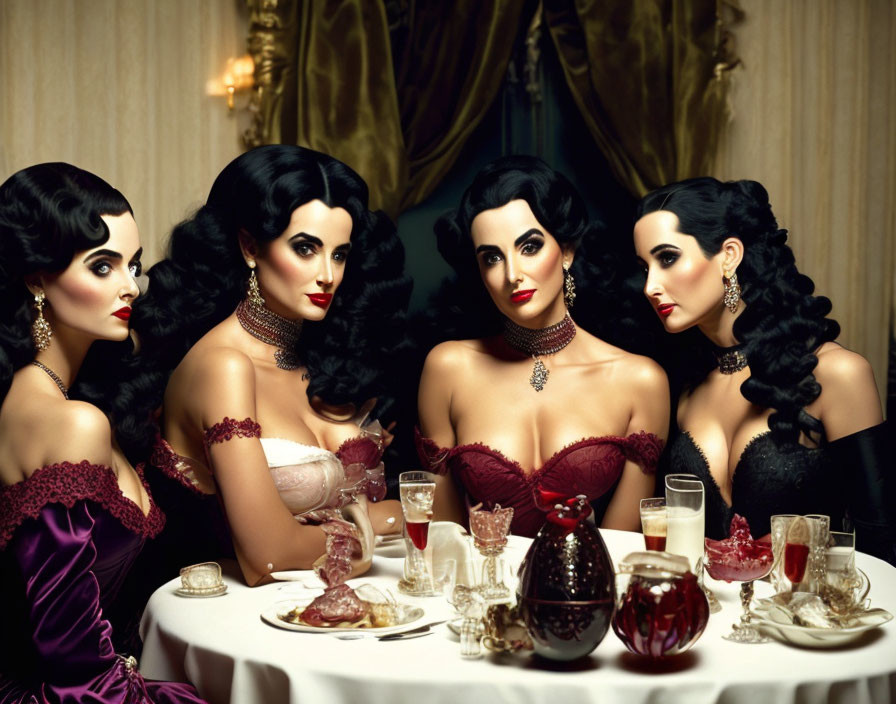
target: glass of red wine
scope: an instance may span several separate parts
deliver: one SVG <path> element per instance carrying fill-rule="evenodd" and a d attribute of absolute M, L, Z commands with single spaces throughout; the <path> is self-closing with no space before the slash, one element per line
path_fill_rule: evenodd
<path fill-rule="evenodd" d="M 818 592 L 824 584 L 825 558 L 824 552 L 830 535 L 828 516 L 816 515 L 797 516 L 793 515 L 777 515 L 771 517 L 772 541 L 775 557 L 775 565 L 770 579 L 777 593 L 792 591 Z"/>
<path fill-rule="evenodd" d="M 405 543 L 407 552 L 404 567 L 404 578 L 398 582 L 398 589 L 404 593 L 415 596 L 432 596 L 440 594 L 440 590 L 436 587 L 425 553 L 428 542 L 429 526 L 432 519 L 435 487 L 435 477 L 431 473 L 418 471 L 400 473 L 399 480 L 400 497 L 404 518 Z"/>

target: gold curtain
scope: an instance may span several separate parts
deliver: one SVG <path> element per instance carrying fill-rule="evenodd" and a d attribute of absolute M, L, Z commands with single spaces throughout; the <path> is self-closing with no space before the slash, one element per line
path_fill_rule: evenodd
<path fill-rule="evenodd" d="M 604 153 L 616 178 L 636 195 L 673 181 L 708 173 L 726 117 L 726 77 L 730 59 L 724 53 L 725 32 L 719 16 L 722 5 L 715 0 L 627 0 L 618 3 L 601 0 L 544 0 L 545 18 L 570 89 L 593 138 Z"/>
<path fill-rule="evenodd" d="M 734 72 L 731 95 L 734 118 L 723 139 L 713 175 L 725 179 L 752 178 L 766 185 L 780 225 L 787 228 L 798 266 L 815 281 L 817 292 L 829 296 L 834 304 L 832 316 L 842 324 L 841 343 L 870 360 L 881 392 L 886 381 L 889 332 L 896 306 L 896 139 L 892 122 L 896 107 L 896 66 L 890 54 L 896 42 L 896 8 L 890 0 L 787 0 L 740 0 L 747 19 L 737 30 L 738 48 L 746 70 Z"/>
<path fill-rule="evenodd" d="M 372 208 L 381 208 L 393 217 L 428 196 L 453 165 L 467 139 L 482 118 L 499 90 L 510 55 L 523 2 L 516 1 L 457 0 L 451 3 L 400 3 L 407 15 L 407 29 L 395 69 L 385 3 L 366 0 L 348 0 L 338 3 L 247 0 L 250 10 L 250 50 L 257 63 L 256 127 L 248 136 L 249 146 L 264 143 L 295 143 L 329 153 L 353 167 L 368 182 Z"/>
<path fill-rule="evenodd" d="M 256 130 L 249 137 L 249 145 L 280 141 L 301 144 L 333 154 L 357 169 L 371 187 L 371 203 L 393 216 L 427 197 L 448 172 L 500 89 L 521 23 L 536 5 L 529 0 L 456 0 L 451 3 L 351 0 L 338 3 L 290 2 L 283 0 L 246 0 L 250 8 L 250 47 L 257 63 Z M 725 117 L 726 60 L 719 8 L 737 0 L 543 0 L 536 12 L 543 12 L 570 88 L 592 134 L 620 181 L 635 193 L 708 170 Z"/>
<path fill-rule="evenodd" d="M 407 40 L 397 61 L 400 68 L 397 80 L 402 125 L 409 169 L 401 206 L 404 210 L 424 200 L 445 176 L 458 157 L 465 143 L 485 115 L 503 82 L 519 26 L 524 3 L 519 1 L 455 0 L 449 3 L 431 2 L 413 3 L 409 16 Z"/>

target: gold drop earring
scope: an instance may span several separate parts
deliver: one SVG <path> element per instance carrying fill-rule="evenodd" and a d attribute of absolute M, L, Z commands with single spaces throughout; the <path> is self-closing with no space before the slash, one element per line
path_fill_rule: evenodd
<path fill-rule="evenodd" d="M 50 345 L 52 335 L 52 331 L 48 322 L 43 314 L 43 308 L 45 304 L 45 293 L 41 291 L 34 295 L 34 305 L 37 311 L 37 315 L 32 325 L 32 339 L 36 349 L 40 351 L 46 350 Z"/>
<path fill-rule="evenodd" d="M 741 298 L 741 288 L 738 282 L 736 271 L 729 275 L 726 271 L 723 277 L 723 288 L 724 290 L 723 303 L 733 315 L 737 310 L 738 304 Z"/>
<path fill-rule="evenodd" d="M 252 304 L 260 307 L 264 307 L 265 301 L 261 295 L 255 270 L 255 263 L 254 261 L 249 264 L 250 270 L 250 274 L 247 285 L 247 297 Z"/>

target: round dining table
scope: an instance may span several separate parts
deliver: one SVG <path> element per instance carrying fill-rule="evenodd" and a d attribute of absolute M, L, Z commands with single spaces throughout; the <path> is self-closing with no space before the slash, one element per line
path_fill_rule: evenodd
<path fill-rule="evenodd" d="M 400 542 L 378 547 L 370 572 L 349 582 L 353 586 L 368 583 L 424 610 L 423 623 L 440 621 L 428 636 L 386 641 L 370 636 L 345 641 L 330 633 L 305 633 L 274 627 L 260 617 L 279 601 L 307 601 L 323 589 L 311 571 L 280 574 L 284 580 L 253 588 L 245 587 L 235 563 L 223 563 L 226 594 L 211 598 L 185 598 L 175 593 L 181 584 L 178 578 L 160 587 L 149 600 L 141 626 L 144 647 L 139 669 L 148 679 L 189 680 L 211 704 L 344 703 L 385 704 L 587 704 L 646 704 L 656 702 L 690 704 L 893 703 L 896 699 L 896 620 L 864 633 L 858 640 L 835 648 L 802 648 L 776 641 L 762 644 L 740 644 L 723 639 L 741 615 L 739 585 L 706 580 L 721 602 L 722 610 L 711 616 L 702 637 L 684 654 L 657 661 L 629 653 L 611 629 L 592 655 L 572 664 L 550 663 L 528 653 L 502 654 L 487 652 L 479 659 L 462 659 L 459 640 L 444 620 L 453 618 L 453 610 L 443 597 L 411 598 L 397 592 L 396 585 L 402 573 L 403 547 Z M 896 569 L 879 559 L 857 552 L 855 564 L 869 576 L 871 605 L 896 614 Z M 631 552 L 645 549 L 642 534 L 600 529 L 614 565 Z M 511 535 L 505 555 L 509 575 L 514 573 L 531 541 Z M 756 583 L 756 597 L 771 596 L 770 584 Z"/>

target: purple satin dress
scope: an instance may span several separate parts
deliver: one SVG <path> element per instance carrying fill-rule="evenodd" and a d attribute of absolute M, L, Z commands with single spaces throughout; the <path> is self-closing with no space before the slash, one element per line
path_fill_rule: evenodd
<path fill-rule="evenodd" d="M 44 467 L 22 482 L 0 488 L 0 633 L 0 704 L 91 703 L 203 703 L 191 684 L 145 681 L 135 666 L 114 652 L 111 639 L 112 629 L 104 615 L 146 538 L 154 537 L 164 525 L 164 517 L 154 502 L 148 515 L 120 492 L 114 472 L 109 468 L 85 463 L 64 463 Z"/>

